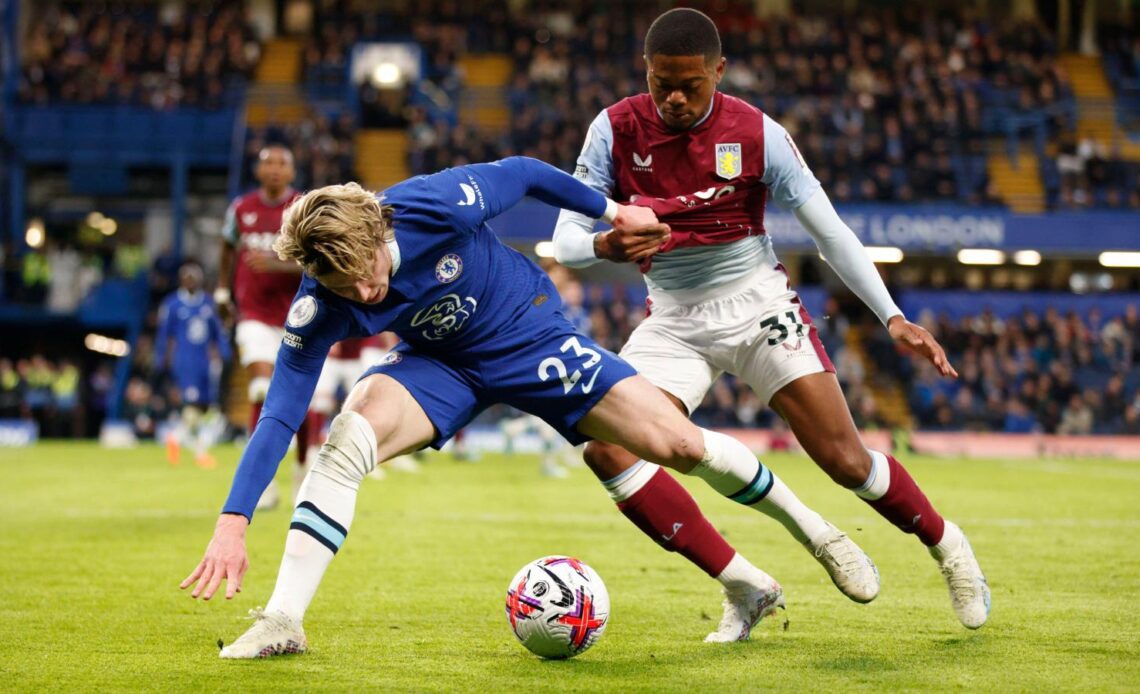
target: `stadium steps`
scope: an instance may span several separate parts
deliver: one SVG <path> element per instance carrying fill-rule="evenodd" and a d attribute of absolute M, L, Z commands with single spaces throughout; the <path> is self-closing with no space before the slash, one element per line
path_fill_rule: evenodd
<path fill-rule="evenodd" d="M 288 125 L 298 123 L 306 119 L 311 111 L 304 95 L 299 86 L 292 84 L 259 84 L 252 85 L 247 91 L 246 100 L 246 121 L 249 126 L 260 127 L 269 124 Z"/>
<path fill-rule="evenodd" d="M 408 143 L 406 129 L 367 129 L 358 131 L 356 136 L 355 153 L 356 168 L 361 178 L 361 182 L 368 190 L 381 190 L 410 176 L 407 163 Z"/>
<path fill-rule="evenodd" d="M 486 132 L 503 132 L 509 126 L 510 114 L 506 96 L 506 90 L 512 76 L 513 66 L 508 56 L 501 54 L 472 54 L 460 58 L 459 65 L 465 76 L 465 86 L 460 102 L 460 117 L 463 122 L 470 123 Z"/>
<path fill-rule="evenodd" d="M 888 428 L 893 429 L 900 428 L 908 430 L 912 427 L 912 419 L 909 404 L 900 384 L 893 378 L 879 377 L 873 361 L 867 355 L 864 345 L 864 329 L 852 327 L 845 335 L 845 347 L 863 363 L 865 372 L 865 386 L 875 401 L 878 411 Z"/>
<path fill-rule="evenodd" d="M 299 40 L 287 38 L 273 38 L 266 43 L 255 74 L 255 81 L 259 84 L 273 84 L 282 85 L 299 83 L 301 76 L 302 57 L 303 45 Z"/>
<path fill-rule="evenodd" d="M 987 169 L 990 177 L 1002 198 L 1013 212 L 1021 214 L 1034 214 L 1043 212 L 1045 208 L 1045 192 L 1040 173 L 1038 158 L 1031 148 L 1023 147 L 1019 152 L 1016 162 L 1012 161 L 1002 147 L 994 146 L 987 158 Z"/>
<path fill-rule="evenodd" d="M 244 430 L 248 425 L 250 409 L 248 398 L 248 388 L 249 376 L 245 369 L 235 360 L 229 374 L 225 413 L 227 420 L 234 426 Z"/>
<path fill-rule="evenodd" d="M 1068 74 L 1077 102 L 1077 119 L 1076 130 L 1079 138 L 1090 137 L 1109 152 L 1118 151 L 1121 157 L 1134 161 L 1140 161 L 1140 143 L 1133 142 L 1120 129 L 1117 119 L 1115 95 L 1106 75 L 1102 59 L 1098 56 L 1088 56 L 1067 52 L 1060 57 L 1060 63 Z"/>

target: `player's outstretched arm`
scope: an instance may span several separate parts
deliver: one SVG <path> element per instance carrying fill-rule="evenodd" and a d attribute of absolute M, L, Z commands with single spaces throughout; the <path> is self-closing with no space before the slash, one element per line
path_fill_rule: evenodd
<path fill-rule="evenodd" d="M 812 237 L 826 260 L 844 282 L 879 318 L 887 327 L 892 338 L 909 349 L 929 360 L 944 377 L 957 376 L 943 349 L 929 332 L 906 319 L 891 297 L 877 269 L 854 232 L 840 218 L 823 190 L 819 189 L 802 205 L 794 210 L 797 218 Z"/>

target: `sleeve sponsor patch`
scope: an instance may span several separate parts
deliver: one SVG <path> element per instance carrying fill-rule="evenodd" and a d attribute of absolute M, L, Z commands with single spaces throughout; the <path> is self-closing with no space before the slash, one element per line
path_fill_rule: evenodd
<path fill-rule="evenodd" d="M 584 180 L 588 178 L 589 174 L 589 168 L 582 164 L 578 164 L 575 169 L 574 176 L 579 179 Z"/>
<path fill-rule="evenodd" d="M 301 337 L 291 332 L 286 331 L 282 342 L 287 346 L 299 350 L 303 349 L 303 341 Z"/>
<path fill-rule="evenodd" d="M 797 146 L 789 133 L 785 132 L 784 136 L 787 143 L 799 164 L 800 164 L 802 170 L 807 171 L 808 167 Z"/>

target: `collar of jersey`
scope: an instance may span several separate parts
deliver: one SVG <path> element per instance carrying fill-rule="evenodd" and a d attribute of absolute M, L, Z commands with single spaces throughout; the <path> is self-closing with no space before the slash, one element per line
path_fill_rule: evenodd
<path fill-rule="evenodd" d="M 710 101 L 710 106 L 706 114 L 688 129 L 690 131 L 695 129 L 707 120 L 712 114 L 716 106 L 718 92 L 714 92 L 713 98 Z M 655 107 L 659 117 L 664 124 L 664 119 L 660 109 Z"/>
<path fill-rule="evenodd" d="M 204 293 L 200 291 L 195 293 L 191 293 L 182 288 L 178 288 L 178 297 L 187 305 L 201 303 L 202 298 L 204 297 Z"/>
<path fill-rule="evenodd" d="M 392 259 L 392 265 L 390 273 L 390 276 L 394 276 L 400 267 L 401 259 L 400 249 L 394 237 L 392 240 L 386 242 Z"/>

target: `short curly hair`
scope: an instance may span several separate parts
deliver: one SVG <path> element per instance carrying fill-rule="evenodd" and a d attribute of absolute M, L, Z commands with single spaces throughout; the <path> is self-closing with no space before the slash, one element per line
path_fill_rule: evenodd
<path fill-rule="evenodd" d="M 294 202 L 285 212 L 279 237 L 273 247 L 282 261 L 297 261 L 308 275 L 315 277 L 335 272 L 357 280 L 371 277 L 375 249 L 394 238 L 392 206 L 383 204 L 376 194 L 355 183 L 342 185 L 331 185 L 310 191 Z"/>
<path fill-rule="evenodd" d="M 689 56 L 702 55 L 710 63 L 719 60 L 722 54 L 722 48 L 718 30 L 712 20 L 705 13 L 689 8 L 678 8 L 667 11 L 656 18 L 651 25 L 645 37 L 644 55 L 647 60 L 657 55 L 676 56 Z"/>

